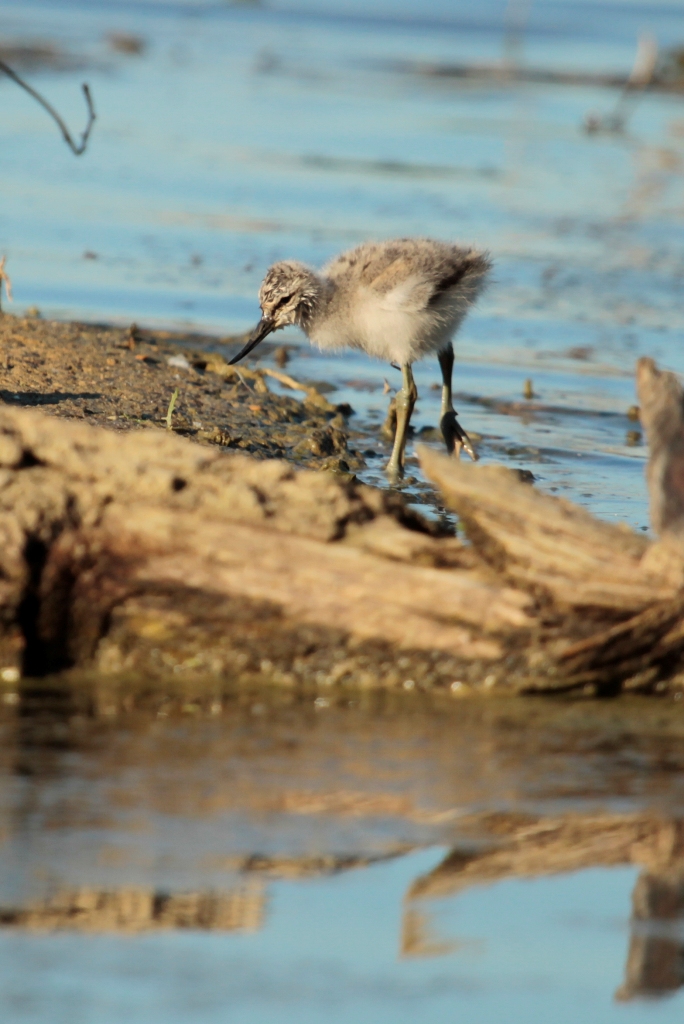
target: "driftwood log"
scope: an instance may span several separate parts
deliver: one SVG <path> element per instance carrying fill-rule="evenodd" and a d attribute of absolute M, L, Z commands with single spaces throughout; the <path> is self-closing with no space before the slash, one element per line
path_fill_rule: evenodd
<path fill-rule="evenodd" d="M 684 686 L 684 396 L 676 378 L 641 359 L 636 373 L 642 416 L 651 449 L 648 473 L 654 543 L 624 527 L 604 523 L 567 501 L 540 493 L 501 467 L 465 465 L 425 448 L 420 455 L 424 470 L 458 514 L 468 541 L 440 535 L 408 510 L 399 497 L 325 474 L 297 471 L 285 463 L 228 456 L 155 429 L 120 435 L 11 408 L 0 409 L 0 675 L 7 683 L 72 667 L 92 668 L 101 674 L 195 675 L 241 683 L 268 681 L 288 686 L 437 688 L 461 695 L 482 689 L 489 692 L 662 690 Z"/>

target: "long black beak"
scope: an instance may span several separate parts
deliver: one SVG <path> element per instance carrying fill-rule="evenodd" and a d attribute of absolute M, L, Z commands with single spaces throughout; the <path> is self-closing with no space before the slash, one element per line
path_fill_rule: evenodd
<path fill-rule="evenodd" d="M 234 365 L 242 359 L 250 352 L 269 334 L 275 330 L 275 323 L 270 319 L 266 318 L 262 318 L 252 333 L 246 345 L 238 354 L 229 361 L 229 365 Z"/>

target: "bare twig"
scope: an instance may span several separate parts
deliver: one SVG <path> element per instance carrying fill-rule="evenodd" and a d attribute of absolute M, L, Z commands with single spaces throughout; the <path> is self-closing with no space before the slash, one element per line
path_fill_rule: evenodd
<path fill-rule="evenodd" d="M 279 371 L 264 367 L 262 373 L 279 381 L 283 385 L 292 389 L 303 391 L 307 396 L 307 400 L 320 406 L 330 408 L 330 404 L 324 396 L 319 393 L 315 387 L 300 383 L 290 376 Z"/>
<path fill-rule="evenodd" d="M 6 260 L 6 256 L 3 256 L 0 260 L 0 314 L 2 311 L 2 287 L 4 283 L 7 299 L 13 301 L 11 281 L 9 276 L 5 268 Z"/>
<path fill-rule="evenodd" d="M 235 371 L 240 381 L 244 386 L 249 393 L 254 394 L 254 390 L 247 382 L 241 372 L 241 371 L 236 369 Z"/>
<path fill-rule="evenodd" d="M 294 390 L 308 391 L 312 389 L 297 381 L 288 374 L 268 368 L 264 368 L 263 372 L 267 375 L 277 380 L 282 384 Z"/>
<path fill-rule="evenodd" d="M 59 114 L 45 98 L 26 82 L 4 62 L 0 60 L 0 70 L 33 97 L 47 112 L 57 124 L 65 141 L 75 155 L 79 157 L 85 150 L 96 116 L 89 86 L 85 83 L 81 86 L 86 102 L 88 113 L 88 119 L 79 143 L 75 142 L 65 123 Z"/>

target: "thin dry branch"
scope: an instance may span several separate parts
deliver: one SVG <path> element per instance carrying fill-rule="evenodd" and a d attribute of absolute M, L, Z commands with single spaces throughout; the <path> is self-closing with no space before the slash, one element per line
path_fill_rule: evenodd
<path fill-rule="evenodd" d="M 269 368 L 263 368 L 262 373 L 278 381 L 285 386 L 295 390 L 299 390 L 305 393 L 309 402 L 326 408 L 330 408 L 330 403 L 315 387 L 301 383 L 297 381 L 289 375 Z"/>
<path fill-rule="evenodd" d="M 5 62 L 0 60 L 0 70 L 29 94 L 44 108 L 57 124 L 66 143 L 76 156 L 84 154 L 96 115 L 88 83 L 82 83 L 82 89 L 86 102 L 88 114 L 88 119 L 79 143 L 76 143 L 64 121 L 55 109 L 43 96 L 27 83 L 11 68 Z"/>

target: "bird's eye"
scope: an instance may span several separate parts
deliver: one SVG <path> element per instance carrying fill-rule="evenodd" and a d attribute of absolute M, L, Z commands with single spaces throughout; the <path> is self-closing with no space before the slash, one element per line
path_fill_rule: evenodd
<path fill-rule="evenodd" d="M 291 300 L 292 295 L 286 295 L 281 298 L 276 304 L 273 308 L 273 312 L 274 312 L 283 306 Z"/>

